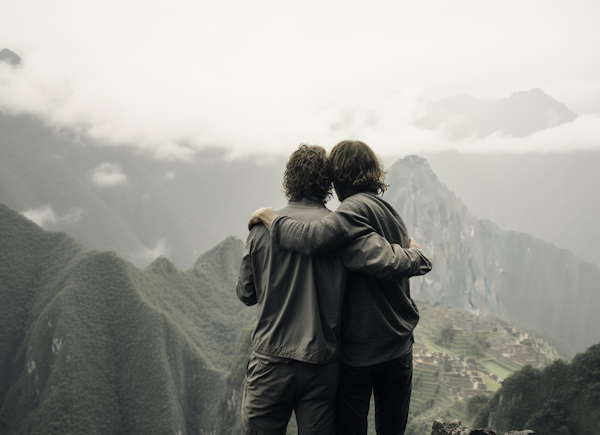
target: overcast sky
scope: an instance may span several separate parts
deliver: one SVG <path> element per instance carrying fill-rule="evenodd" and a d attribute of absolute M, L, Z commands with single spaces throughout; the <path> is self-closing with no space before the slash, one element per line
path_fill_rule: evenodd
<path fill-rule="evenodd" d="M 301 142 L 318 143 L 328 148 L 344 137 L 365 140 L 382 155 L 453 148 L 465 151 L 559 151 L 600 147 L 600 57 L 598 53 L 600 5 L 599 1 L 484 1 L 331 1 L 304 1 L 57 0 L 2 0 L 0 7 L 0 48 L 9 48 L 25 60 L 18 70 L 0 64 L 0 107 L 11 112 L 34 113 L 56 125 L 73 127 L 114 144 L 131 144 L 164 159 L 187 159 L 199 148 L 226 147 L 230 157 L 255 153 L 288 154 Z M 538 87 L 582 116 L 577 121 L 521 139 L 500 137 L 451 143 L 438 132 L 424 131 L 410 126 L 423 101 L 464 94 L 479 98 L 501 98 Z"/>

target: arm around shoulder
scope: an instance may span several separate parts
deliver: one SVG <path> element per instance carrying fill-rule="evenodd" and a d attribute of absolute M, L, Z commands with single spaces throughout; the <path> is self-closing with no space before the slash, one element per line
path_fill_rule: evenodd
<path fill-rule="evenodd" d="M 376 278 L 393 281 L 402 278 L 427 274 L 432 268 L 431 260 L 418 248 L 412 248 L 406 249 L 396 244 L 391 244 L 384 238 L 375 232 L 361 237 L 339 249 L 340 258 L 348 270 L 368 274 Z"/>
<path fill-rule="evenodd" d="M 322 219 L 314 221 L 301 222 L 285 216 L 278 216 L 272 223 L 270 231 L 272 239 L 282 248 L 307 255 L 311 255 L 340 247 L 362 236 L 375 231 L 365 217 L 353 212 L 338 209 Z"/>

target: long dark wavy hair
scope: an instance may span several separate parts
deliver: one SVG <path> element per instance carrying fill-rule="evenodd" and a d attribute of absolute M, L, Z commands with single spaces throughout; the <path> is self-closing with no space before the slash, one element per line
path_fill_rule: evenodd
<path fill-rule="evenodd" d="M 368 145 L 361 141 L 345 140 L 333 147 L 329 156 L 332 169 L 332 181 L 338 186 L 346 186 L 358 192 L 373 192 L 379 194 L 383 194 L 389 185 L 385 183 L 385 170 L 381 161 Z"/>
<path fill-rule="evenodd" d="M 301 144 L 296 151 L 293 152 L 286 165 L 283 180 L 283 186 L 287 200 L 297 201 L 304 197 L 316 197 L 324 203 L 332 196 L 331 170 L 331 166 L 325 150 L 321 146 Z"/>

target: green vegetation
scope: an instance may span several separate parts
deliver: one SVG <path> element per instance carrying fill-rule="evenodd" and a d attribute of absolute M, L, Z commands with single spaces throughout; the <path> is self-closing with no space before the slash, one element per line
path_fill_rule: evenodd
<path fill-rule="evenodd" d="M 217 433 L 220 435 L 235 435 L 243 433 L 240 418 L 241 407 L 246 369 L 246 365 L 251 352 L 252 352 L 251 335 L 256 325 L 256 319 L 253 319 L 247 327 L 242 332 L 238 341 L 232 363 L 230 372 L 226 377 L 224 391 L 219 401 L 217 416 L 218 414 Z"/>
<path fill-rule="evenodd" d="M 452 326 L 453 325 L 451 325 L 444 327 L 440 332 L 440 336 L 438 340 L 435 342 L 440 346 L 447 347 L 451 347 L 454 341 L 455 335 L 456 337 L 456 332 Z"/>
<path fill-rule="evenodd" d="M 483 376 L 484 381 L 489 391 L 497 391 L 501 386 L 502 385 L 498 383 L 488 376 Z"/>
<path fill-rule="evenodd" d="M 90 251 L 66 234 L 47 232 L 0 204 L 0 364 L 0 434 L 61 434 L 214 433 L 218 400 L 222 393 L 238 335 L 255 312 L 238 301 L 233 291 L 243 248 L 241 241 L 230 237 L 202 256 L 189 271 L 180 271 L 167 259 L 159 258 L 143 272 L 111 252 Z"/>
<path fill-rule="evenodd" d="M 469 403 L 469 408 L 475 417 L 474 426 L 479 427 L 489 427 L 501 433 L 510 430 L 530 429 L 541 434 L 550 433 L 564 435 L 591 435 L 596 433 L 600 423 L 600 343 L 574 357 L 570 364 L 558 359 L 544 369 L 535 369 L 528 365 L 517 371 L 503 382 L 502 387 L 488 400 L 484 403 L 474 397 Z"/>
<path fill-rule="evenodd" d="M 504 379 L 511 375 L 517 369 L 511 368 L 507 365 L 502 363 L 495 360 L 487 360 L 482 362 L 488 370 L 495 374 Z"/>

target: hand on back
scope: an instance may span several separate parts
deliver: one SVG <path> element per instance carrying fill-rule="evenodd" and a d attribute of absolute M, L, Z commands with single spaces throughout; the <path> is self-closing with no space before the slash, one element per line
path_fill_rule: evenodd
<path fill-rule="evenodd" d="M 264 224 L 269 231 L 272 223 L 278 215 L 274 211 L 272 207 L 264 207 L 255 211 L 252 215 L 248 224 L 248 229 L 251 230 L 254 225 Z"/>

